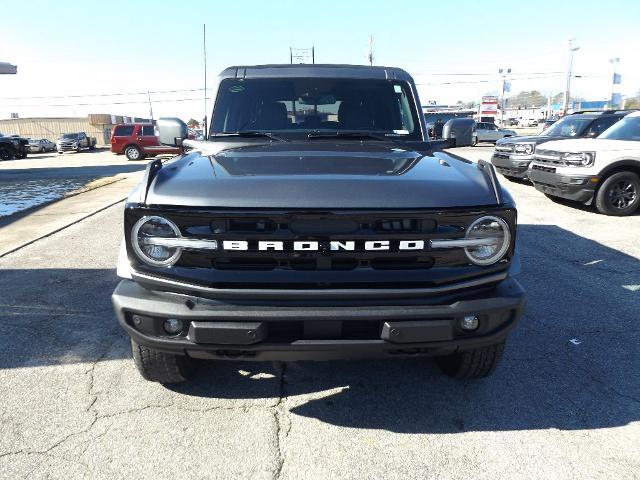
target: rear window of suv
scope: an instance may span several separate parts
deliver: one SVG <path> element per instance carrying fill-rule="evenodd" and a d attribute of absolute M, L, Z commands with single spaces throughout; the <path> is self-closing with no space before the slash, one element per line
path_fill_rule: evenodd
<path fill-rule="evenodd" d="M 121 126 L 116 126 L 116 127 L 114 131 L 114 136 L 130 136 L 132 135 L 134 130 L 134 126 L 132 125 L 119 125 Z"/>

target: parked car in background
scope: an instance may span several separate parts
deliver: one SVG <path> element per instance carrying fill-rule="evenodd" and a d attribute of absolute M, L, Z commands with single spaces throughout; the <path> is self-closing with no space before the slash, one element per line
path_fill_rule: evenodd
<path fill-rule="evenodd" d="M 0 160 L 22 159 L 27 157 L 29 149 L 28 145 L 29 145 L 28 139 L 17 136 L 5 136 L 0 132 Z"/>
<path fill-rule="evenodd" d="M 128 160 L 134 161 L 143 159 L 148 156 L 152 157 L 161 154 L 172 154 L 176 155 L 181 153 L 181 149 L 176 147 L 162 145 L 161 146 L 155 133 L 155 128 L 153 124 L 147 124 L 138 123 L 134 124 L 120 124 L 113 127 L 110 142 L 112 152 L 119 155 L 124 154 Z"/>
<path fill-rule="evenodd" d="M 595 138 L 632 111 L 630 110 L 600 112 L 579 112 L 566 116 L 552 125 L 537 136 L 518 136 L 498 141 L 491 160 L 497 171 L 508 178 L 526 178 L 529 165 L 533 159 L 534 152 L 538 145 L 554 140 L 567 139 L 579 137 Z"/>
<path fill-rule="evenodd" d="M 56 151 L 56 144 L 52 142 L 47 139 L 37 139 L 29 138 L 29 151 L 32 152 L 42 153 L 50 151 Z"/>
<path fill-rule="evenodd" d="M 93 150 L 96 144 L 96 138 L 87 136 L 85 132 L 78 132 L 76 133 L 66 133 L 59 137 L 56 145 L 58 153 L 61 154 L 67 151 L 72 151 L 79 152 L 84 149 Z"/>
<path fill-rule="evenodd" d="M 556 122 L 557 122 L 558 119 L 554 118 L 550 119 L 548 119 L 543 122 L 542 125 L 542 130 L 544 131 L 547 129 Z"/>
<path fill-rule="evenodd" d="M 515 131 L 507 129 L 501 128 L 492 123 L 484 122 L 478 122 L 476 126 L 477 142 L 495 142 L 500 139 L 507 137 L 516 136 L 517 134 Z"/>
<path fill-rule="evenodd" d="M 518 119 L 518 126 L 523 127 L 534 127 L 538 125 L 538 120 L 534 118 L 522 118 L 522 117 Z"/>
<path fill-rule="evenodd" d="M 510 118 L 505 121 L 504 125 L 509 126 L 518 126 L 518 119 L 516 118 Z"/>
<path fill-rule="evenodd" d="M 606 215 L 624 216 L 633 214 L 640 206 L 640 112 L 630 114 L 612 126 L 595 139 L 588 138 L 547 142 L 543 148 L 537 148 L 528 175 L 535 188 L 549 196 L 560 197 L 589 205 L 594 203 L 598 211 Z"/>

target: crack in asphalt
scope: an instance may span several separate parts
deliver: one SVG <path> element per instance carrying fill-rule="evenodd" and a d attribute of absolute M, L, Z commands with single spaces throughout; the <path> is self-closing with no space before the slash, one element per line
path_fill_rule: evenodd
<path fill-rule="evenodd" d="M 280 368 L 279 397 L 277 403 L 272 407 L 276 429 L 275 434 L 276 460 L 276 467 L 273 473 L 273 479 L 280 479 L 285 461 L 284 444 L 289 434 L 291 427 L 291 422 L 287 419 L 288 415 L 284 403 L 286 396 L 286 381 L 285 377 L 286 367 L 286 363 L 280 362 Z"/>

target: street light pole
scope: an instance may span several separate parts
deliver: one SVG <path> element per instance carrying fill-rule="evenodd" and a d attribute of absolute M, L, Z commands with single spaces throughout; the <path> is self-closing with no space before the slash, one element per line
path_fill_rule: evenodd
<path fill-rule="evenodd" d="M 499 73 L 502 77 L 502 82 L 501 105 L 501 114 L 500 123 L 502 127 L 504 124 L 505 96 L 506 81 L 507 75 L 511 73 L 511 68 L 504 69 L 500 68 Z"/>
<path fill-rule="evenodd" d="M 573 46 L 574 39 L 569 39 L 569 59 L 567 75 L 566 83 L 566 87 L 564 95 L 563 108 L 563 116 L 567 116 L 570 99 L 570 90 L 572 74 L 574 52 L 578 50 L 581 47 Z"/>

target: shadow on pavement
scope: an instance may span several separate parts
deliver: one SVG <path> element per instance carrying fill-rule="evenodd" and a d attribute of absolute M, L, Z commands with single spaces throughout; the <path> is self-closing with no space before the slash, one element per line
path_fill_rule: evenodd
<path fill-rule="evenodd" d="M 529 296 L 525 315 L 510 337 L 504 359 L 493 377 L 477 381 L 458 381 L 447 378 L 427 359 L 272 364 L 243 362 L 205 362 L 192 382 L 168 387 L 179 395 L 222 398 L 263 398 L 280 391 L 291 414 L 345 427 L 387 430 L 406 433 L 455 433 L 463 431 L 504 431 L 530 429 L 594 429 L 621 426 L 640 420 L 640 330 L 638 326 L 640 307 L 640 260 L 551 225 L 520 225 L 519 238 L 524 272 L 520 278 Z M 116 326 L 109 296 L 117 281 L 113 270 L 44 270 L 2 270 L 0 277 L 3 300 L 0 309 L 5 334 L 0 339 L 0 369 L 98 361 L 109 344 L 119 356 L 128 357 L 127 338 Z"/>
<path fill-rule="evenodd" d="M 71 166 L 44 168 L 4 169 L 0 171 L 0 181 L 5 181 L 16 182 L 49 179 L 92 178 L 108 177 L 122 173 L 129 173 L 144 170 L 146 166 L 147 161 L 125 164 L 117 164 L 77 166 Z"/>

